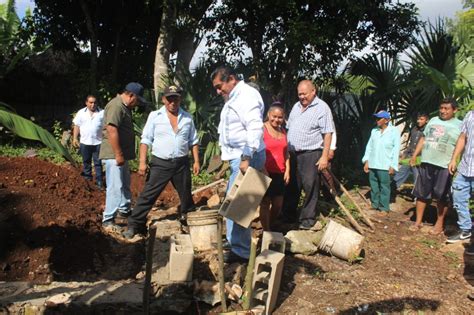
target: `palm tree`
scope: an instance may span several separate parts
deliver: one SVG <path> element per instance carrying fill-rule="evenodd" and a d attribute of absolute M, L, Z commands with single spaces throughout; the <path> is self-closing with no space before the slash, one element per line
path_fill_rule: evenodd
<path fill-rule="evenodd" d="M 430 24 L 425 27 L 421 35 L 420 41 L 416 42 L 409 53 L 411 59 L 409 63 L 410 67 L 410 77 L 413 84 L 412 93 L 419 96 L 414 100 L 418 103 L 413 105 L 429 112 L 435 112 L 442 98 L 450 97 L 467 106 L 472 106 L 472 88 L 474 84 L 474 66 L 473 61 L 468 49 L 463 49 L 455 43 L 452 35 L 448 34 L 445 24 L 439 19 L 435 25 Z"/>

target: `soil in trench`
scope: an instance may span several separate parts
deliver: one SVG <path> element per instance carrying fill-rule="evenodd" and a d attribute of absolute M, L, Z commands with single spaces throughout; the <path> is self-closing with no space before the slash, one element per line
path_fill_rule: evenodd
<path fill-rule="evenodd" d="M 0 157 L 0 281 L 30 281 L 38 283 L 46 283 L 52 281 L 93 281 L 101 279 L 108 279 L 112 280 L 132 278 L 141 270 L 144 259 L 144 244 L 132 244 L 120 242 L 101 231 L 101 221 L 105 198 L 105 192 L 98 190 L 92 182 L 87 180 L 80 175 L 80 169 L 65 165 L 57 165 L 34 158 L 12 158 Z M 176 205 L 180 200 L 170 184 L 161 195 L 156 205 Z M 132 173 L 132 183 L 131 188 L 134 201 L 144 185 L 144 178 Z M 203 193 L 195 198 L 200 199 Z"/>

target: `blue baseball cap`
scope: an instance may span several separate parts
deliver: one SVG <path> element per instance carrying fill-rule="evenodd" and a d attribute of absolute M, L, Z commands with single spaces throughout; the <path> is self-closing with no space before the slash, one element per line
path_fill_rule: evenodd
<path fill-rule="evenodd" d="M 143 87 L 140 83 L 135 82 L 131 82 L 126 85 L 125 90 L 126 91 L 130 92 L 136 95 L 142 105 L 146 105 L 148 103 L 143 96 L 144 92 L 144 88 Z"/>
<path fill-rule="evenodd" d="M 372 115 L 378 118 L 381 118 L 390 119 L 391 117 L 389 112 L 382 110 L 377 113 L 376 113 Z"/>

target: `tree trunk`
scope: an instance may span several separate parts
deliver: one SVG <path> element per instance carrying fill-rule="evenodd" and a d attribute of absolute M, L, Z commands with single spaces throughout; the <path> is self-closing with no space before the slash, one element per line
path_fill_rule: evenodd
<path fill-rule="evenodd" d="M 189 71 L 189 68 L 191 60 L 197 47 L 195 40 L 195 36 L 194 32 L 190 31 L 184 31 L 186 32 L 181 32 L 181 36 L 179 36 L 179 41 L 177 44 L 177 50 L 178 48 L 177 54 L 176 75 L 179 82 L 183 82 L 186 75 Z"/>
<path fill-rule="evenodd" d="M 82 10 L 84 14 L 86 21 L 86 25 L 90 35 L 91 54 L 90 63 L 90 74 L 89 87 L 91 93 L 96 93 L 97 89 L 97 83 L 98 61 L 98 45 L 97 34 L 95 24 L 93 21 L 95 21 L 98 19 L 92 17 L 90 10 L 85 0 L 80 0 L 79 2 Z M 98 5 L 97 10 L 98 12 Z"/>
<path fill-rule="evenodd" d="M 168 75 L 169 60 L 173 36 L 176 20 L 176 7 L 174 1 L 170 0 L 165 0 L 163 3 L 163 10 L 159 35 L 156 48 L 154 68 L 154 90 L 155 100 L 158 102 L 159 93 L 165 88 L 167 75 Z"/>

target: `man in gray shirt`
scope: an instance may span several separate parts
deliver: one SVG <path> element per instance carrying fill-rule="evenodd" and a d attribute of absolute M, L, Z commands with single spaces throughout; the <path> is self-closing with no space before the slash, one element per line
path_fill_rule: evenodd
<path fill-rule="evenodd" d="M 327 104 L 316 96 L 317 90 L 314 84 L 308 80 L 303 80 L 298 85 L 297 91 L 299 100 L 293 107 L 289 116 L 288 123 L 288 145 L 292 162 L 296 169 L 295 176 L 296 181 L 292 180 L 296 185 L 295 193 L 285 195 L 285 198 L 290 198 L 286 205 L 293 205 L 293 209 L 286 209 L 286 211 L 295 211 L 297 206 L 302 188 L 305 193 L 305 200 L 299 216 L 299 229 L 312 229 L 316 222 L 319 214 L 316 208 L 319 195 L 320 179 L 319 172 L 327 168 L 328 164 L 330 146 L 332 135 L 335 132 L 333 119 L 331 111 Z"/>

